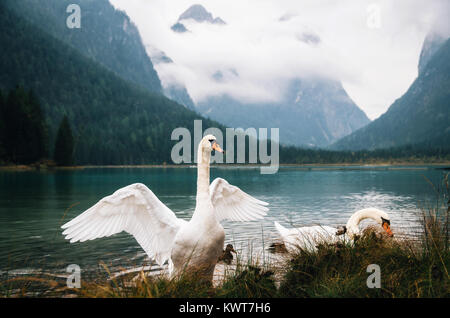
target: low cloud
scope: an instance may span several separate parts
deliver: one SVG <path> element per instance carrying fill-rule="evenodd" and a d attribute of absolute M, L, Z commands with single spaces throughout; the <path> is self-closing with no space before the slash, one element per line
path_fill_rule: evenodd
<path fill-rule="evenodd" d="M 427 2 L 410 0 L 392 1 L 339 1 L 311 0 L 307 1 L 283 0 L 251 0 L 247 1 L 229 0 L 190 1 L 186 0 L 109 0 L 118 8 L 125 10 L 138 27 L 145 44 L 163 51 L 175 63 L 160 63 L 155 66 L 162 81 L 167 84 L 173 82 L 184 83 L 195 103 L 209 96 L 227 94 L 244 101 L 257 102 L 275 101 L 282 98 L 287 84 L 294 77 L 326 77 L 340 80 L 353 100 L 373 119 L 383 113 L 393 101 L 404 93 L 417 75 L 417 67 L 422 41 L 431 27 L 448 34 L 448 1 L 435 1 Z M 219 16 L 226 21 L 227 25 L 217 25 L 192 21 L 182 21 L 190 32 L 178 33 L 172 31 L 171 27 L 188 7 L 197 3 L 201 4 L 215 17 Z M 380 9 L 380 28 L 368 27 L 368 6 L 374 2 Z"/>

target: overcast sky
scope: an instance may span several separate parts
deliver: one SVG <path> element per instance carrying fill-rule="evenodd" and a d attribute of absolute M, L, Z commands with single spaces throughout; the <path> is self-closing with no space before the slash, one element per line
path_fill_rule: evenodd
<path fill-rule="evenodd" d="M 279 100 L 283 96 L 285 84 L 291 79 L 298 77 L 329 77 L 341 81 L 350 97 L 364 110 L 371 120 L 383 114 L 391 104 L 404 93 L 417 76 L 417 67 L 421 48 L 425 35 L 432 28 L 448 36 L 449 32 L 449 0 L 416 1 L 410 0 L 361 1 L 287 0 L 110 0 L 114 6 L 125 11 L 138 27 L 145 45 L 164 51 L 175 63 L 155 65 L 163 84 L 178 82 L 184 84 L 195 103 L 210 95 L 229 94 L 241 100 L 254 102 Z M 228 25 L 224 26 L 186 22 L 189 33 L 175 33 L 170 28 L 184 11 L 193 4 L 202 4 L 213 16 L 222 18 Z M 220 70 L 224 76 L 220 81 L 214 80 L 213 75 Z"/>

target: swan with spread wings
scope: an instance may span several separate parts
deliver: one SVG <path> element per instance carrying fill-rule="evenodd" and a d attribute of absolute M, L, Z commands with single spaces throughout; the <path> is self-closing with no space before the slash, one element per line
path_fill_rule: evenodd
<path fill-rule="evenodd" d="M 168 260 L 170 273 L 175 274 L 184 271 L 197 271 L 208 280 L 212 279 L 216 263 L 223 251 L 225 232 L 219 221 L 226 219 L 234 221 L 249 221 L 261 219 L 268 213 L 267 203 L 254 198 L 221 178 L 217 178 L 210 185 L 210 159 L 212 150 L 223 152 L 213 135 L 207 135 L 201 141 L 198 148 L 198 167 L 196 207 L 191 220 L 187 221 L 176 217 L 175 213 L 162 203 L 150 189 L 143 184 L 138 183 L 127 186 L 102 199 L 88 210 L 62 226 L 64 230 L 63 234 L 71 243 L 80 242 L 113 235 L 124 231 L 134 236 L 145 252 L 161 266 Z"/>

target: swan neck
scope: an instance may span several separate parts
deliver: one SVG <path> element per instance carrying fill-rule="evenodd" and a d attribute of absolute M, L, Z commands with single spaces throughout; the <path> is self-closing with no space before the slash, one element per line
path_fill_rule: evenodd
<path fill-rule="evenodd" d="M 351 216 L 346 225 L 348 232 L 349 235 L 352 236 L 359 234 L 359 225 L 362 220 L 367 219 L 372 219 L 381 224 L 381 217 L 383 212 L 377 209 L 373 208 L 369 208 L 361 210 L 360 210 L 356 212 Z"/>
<path fill-rule="evenodd" d="M 203 152 L 201 147 L 199 147 L 198 154 L 197 182 L 197 205 L 198 205 L 206 200 L 209 200 L 209 196 L 210 174 L 210 153 L 206 152 Z"/>

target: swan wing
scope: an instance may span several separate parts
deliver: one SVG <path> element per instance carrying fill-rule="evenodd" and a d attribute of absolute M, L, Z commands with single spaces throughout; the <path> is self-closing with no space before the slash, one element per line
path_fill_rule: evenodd
<path fill-rule="evenodd" d="M 317 244 L 324 243 L 335 243 L 340 240 L 335 234 L 338 229 L 328 226 L 318 226 L 320 225 L 313 226 L 294 228 L 289 229 L 282 226 L 277 222 L 273 222 L 276 228 L 283 240 L 288 250 L 293 251 L 298 248 L 302 248 L 311 250 L 315 249 Z"/>
<path fill-rule="evenodd" d="M 259 200 L 249 195 L 236 186 L 231 185 L 225 180 L 221 178 L 217 178 L 210 184 L 210 193 L 211 201 L 214 207 L 216 219 L 219 221 L 226 219 L 234 221 L 248 221 L 262 219 L 267 214 L 268 208 L 266 207 L 268 203 Z"/>
<path fill-rule="evenodd" d="M 304 238 L 299 229 L 300 228 L 291 228 L 289 229 L 283 226 L 277 222 L 275 220 L 274 224 L 276 229 L 279 233 L 288 251 L 294 251 L 299 247 L 303 247 L 304 243 Z"/>
<path fill-rule="evenodd" d="M 177 218 L 173 212 L 157 198 L 155 194 L 143 184 L 137 183 L 125 187 L 118 190 L 111 195 L 104 198 L 83 213 L 61 226 L 64 230 L 63 235 L 72 243 L 80 241 L 81 242 L 98 238 L 110 236 L 124 231 L 134 236 L 137 241 L 148 255 L 156 260 L 160 266 L 169 258 L 174 238 L 180 227 L 185 221 Z"/>
<path fill-rule="evenodd" d="M 279 233 L 283 240 L 284 240 L 286 236 L 292 235 L 292 229 L 288 229 L 282 226 L 282 225 L 275 221 L 274 223 L 275 227 Z"/>
<path fill-rule="evenodd" d="M 329 226 L 325 226 L 315 225 L 316 226 L 302 227 L 297 229 L 302 240 L 311 242 L 311 244 L 327 243 L 331 244 L 337 242 L 337 237 L 336 235 L 337 229 Z"/>

